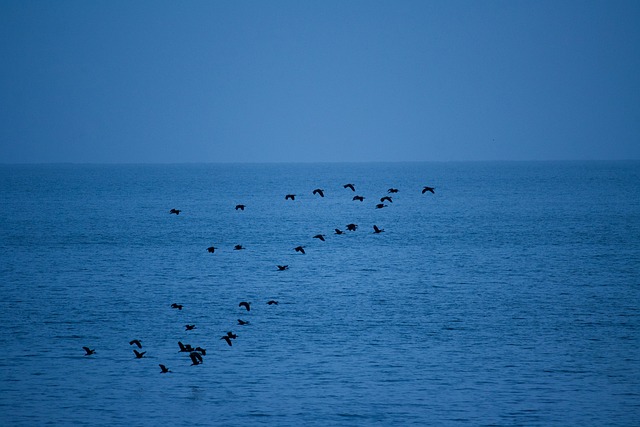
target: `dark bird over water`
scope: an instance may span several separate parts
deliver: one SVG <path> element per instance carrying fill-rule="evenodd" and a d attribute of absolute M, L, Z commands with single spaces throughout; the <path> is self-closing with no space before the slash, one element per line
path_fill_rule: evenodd
<path fill-rule="evenodd" d="M 422 191 L 422 194 L 425 194 L 427 191 L 433 193 L 431 194 L 435 194 L 434 189 L 435 191 L 435 188 L 426 186 L 425 185 Z"/>
<path fill-rule="evenodd" d="M 288 265 L 277 265 L 278 270 L 281 271 L 287 270 L 289 268 Z"/>
<path fill-rule="evenodd" d="M 385 196 L 380 199 L 380 202 L 388 201 L 388 202 L 392 203 L 393 201 L 391 197 L 389 196 Z"/>
<path fill-rule="evenodd" d="M 394 188 L 390 188 L 389 190 L 388 188 L 388 193 L 398 193 L 398 189 Z"/>
<path fill-rule="evenodd" d="M 356 230 L 358 226 L 356 224 L 350 223 L 352 224 L 347 224 L 346 226 L 347 230 L 352 231 L 356 231 Z"/>
<path fill-rule="evenodd" d="M 354 201 L 358 200 L 356 201 L 361 201 L 361 203 L 364 199 L 364 197 L 362 196 L 357 195 L 353 197 L 352 200 Z"/>
<path fill-rule="evenodd" d="M 207 250 L 210 253 L 214 253 L 215 251 L 215 247 L 211 246 L 212 247 L 208 247 Z"/>
<path fill-rule="evenodd" d="M 345 233 L 341 230 L 336 228 L 335 230 L 335 234 L 340 235 Z"/>
<path fill-rule="evenodd" d="M 305 252 L 303 246 L 298 246 L 295 248 L 293 249 L 297 252 L 301 252 L 299 253 L 305 254 Z"/>
<path fill-rule="evenodd" d="M 172 371 L 168 369 L 165 365 L 161 364 L 159 364 L 159 366 L 161 369 L 161 373 L 171 373 Z"/>
<path fill-rule="evenodd" d="M 316 238 L 322 241 L 325 241 L 324 235 L 320 234 L 316 234 L 318 235 L 313 236 L 313 238 Z"/>
<path fill-rule="evenodd" d="M 138 351 L 134 349 L 133 351 L 135 354 L 136 358 L 141 359 L 139 358 L 143 358 L 146 353 L 146 351 L 144 352 L 138 352 Z"/>
<path fill-rule="evenodd" d="M 285 196 L 285 200 L 291 199 L 289 200 L 295 200 L 295 195 L 293 194 L 288 194 Z"/>
<path fill-rule="evenodd" d="M 238 325 L 247 325 L 251 322 L 248 321 L 245 321 L 241 319 L 237 319 Z"/>
<path fill-rule="evenodd" d="M 192 362 L 191 366 L 198 365 L 203 363 L 203 359 L 201 354 L 194 351 L 189 354 L 192 361 Z"/>
<path fill-rule="evenodd" d="M 245 249 L 242 245 L 238 244 L 234 246 L 234 250 L 241 250 Z"/>
<path fill-rule="evenodd" d="M 376 205 L 376 209 L 380 209 L 388 206 L 382 203 L 380 203 Z"/>
<path fill-rule="evenodd" d="M 130 345 L 134 345 L 134 344 L 139 348 L 143 347 L 142 346 L 140 340 L 136 339 L 133 340 L 129 342 Z"/>
<path fill-rule="evenodd" d="M 320 189 L 317 189 L 313 190 L 313 192 L 314 195 L 318 194 L 322 197 L 324 197 L 324 190 Z"/>
<path fill-rule="evenodd" d="M 95 349 L 91 349 L 87 347 L 82 347 L 85 351 L 86 352 L 85 356 L 89 356 L 91 355 L 96 354 Z"/>
<path fill-rule="evenodd" d="M 175 303 L 172 303 L 171 306 L 171 308 L 178 309 L 178 310 L 182 310 L 183 306 L 183 305 Z"/>
<path fill-rule="evenodd" d="M 185 330 L 188 331 L 192 330 L 196 328 L 196 325 L 192 325 L 189 324 L 185 325 Z"/>
<path fill-rule="evenodd" d="M 221 340 L 225 340 L 229 346 L 232 346 L 231 338 L 229 336 L 225 335 L 220 338 Z"/>
<path fill-rule="evenodd" d="M 196 347 L 195 350 L 195 351 L 200 353 L 201 355 L 205 356 L 206 354 L 206 349 L 200 347 Z"/>
<path fill-rule="evenodd" d="M 344 185 L 343 184 L 343 188 L 349 188 L 353 191 L 355 192 L 355 188 L 353 184 L 349 183 Z"/>
<path fill-rule="evenodd" d="M 241 210 L 243 211 L 245 209 L 246 205 L 242 204 L 239 204 L 235 206 L 235 210 Z"/>
<path fill-rule="evenodd" d="M 385 231 L 383 230 L 385 229 L 381 229 L 376 226 L 378 225 L 373 225 L 374 233 L 377 234 Z"/>
<path fill-rule="evenodd" d="M 245 301 L 243 301 L 239 303 L 239 307 L 245 307 L 246 309 L 246 311 L 250 311 L 250 303 Z"/>
<path fill-rule="evenodd" d="M 269 305 L 278 305 L 278 301 L 274 300 L 270 300 L 266 303 Z"/>
<path fill-rule="evenodd" d="M 178 344 L 180 348 L 179 352 L 193 352 L 194 350 L 190 344 L 186 344 L 186 345 L 179 341 Z"/>
<path fill-rule="evenodd" d="M 227 334 L 228 337 L 232 339 L 236 339 L 237 337 L 237 335 L 230 331 L 228 331 Z"/>
<path fill-rule="evenodd" d="M 169 213 L 172 214 L 174 214 L 179 215 L 181 211 L 182 210 L 175 209 L 171 209 Z"/>

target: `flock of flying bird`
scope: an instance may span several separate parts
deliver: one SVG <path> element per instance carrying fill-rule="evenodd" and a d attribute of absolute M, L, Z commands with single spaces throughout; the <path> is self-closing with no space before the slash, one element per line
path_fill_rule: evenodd
<path fill-rule="evenodd" d="M 194 348 L 189 344 L 184 344 L 178 340 L 179 353 L 188 353 L 191 360 L 191 366 L 199 365 L 203 363 L 203 356 L 206 356 L 206 349 L 199 346 Z M 391 194 L 399 193 L 397 188 L 388 188 L 386 196 L 380 198 L 380 202 L 375 205 L 376 210 L 389 206 L 383 203 L 385 202 L 393 203 Z M 129 342 L 129 346 L 137 346 L 132 350 L 136 359 L 140 359 L 145 357 L 146 351 L 137 351 L 142 349 L 142 342 L 138 339 L 134 339 Z M 224 340 L 228 346 L 232 346 L 232 340 L 236 339 L 237 335 L 231 331 L 229 331 L 219 339 Z M 251 311 L 251 303 L 246 301 L 241 301 L 237 306 L 243 308 L 247 311 Z M 97 354 L 95 349 L 84 346 L 85 356 L 91 356 Z M 435 194 L 435 187 L 424 186 L 422 190 L 422 195 L 428 192 Z M 346 231 L 357 231 L 358 224 L 351 223 L 346 225 Z M 318 188 L 313 190 L 312 194 L 325 198 L 323 189 Z M 161 374 L 173 372 L 163 364 L 159 364 Z M 184 306 L 182 304 L 172 303 L 170 307 L 177 310 L 182 310 Z M 373 233 L 378 234 L 384 232 L 384 229 L 379 228 L 377 225 L 373 225 Z M 250 322 L 242 319 L 237 319 L 237 324 L 241 326 L 248 325 Z M 293 249 L 298 253 L 305 254 L 304 246 L 298 246 Z M 350 183 L 342 185 L 345 188 L 355 192 L 355 186 Z M 364 201 L 365 197 L 357 195 L 353 195 L 352 201 Z M 196 328 L 196 325 L 190 324 L 185 324 L 185 331 L 190 331 Z M 235 210 L 245 211 L 246 205 L 243 204 L 236 204 Z M 276 265 L 278 271 L 288 270 L 289 265 Z M 297 196 L 294 194 L 287 194 L 284 199 L 294 201 Z M 325 242 L 325 235 L 321 234 L 317 234 L 312 237 Z M 168 212 L 171 214 L 179 215 L 182 210 L 173 208 Z M 278 301 L 274 300 L 270 300 L 266 303 L 271 306 L 278 305 Z M 335 234 L 340 235 L 345 233 L 341 229 L 335 228 Z M 238 244 L 234 246 L 234 250 L 241 250 L 246 248 Z M 206 249 L 210 253 L 214 253 L 216 248 L 211 246 Z"/>

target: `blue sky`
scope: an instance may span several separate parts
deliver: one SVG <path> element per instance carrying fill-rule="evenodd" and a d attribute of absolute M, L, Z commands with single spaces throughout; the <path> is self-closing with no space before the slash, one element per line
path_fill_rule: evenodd
<path fill-rule="evenodd" d="M 640 159 L 640 1 L 177 1 L 1 1 L 0 5 L 0 162 L 117 162 L 140 163 L 195 162 L 272 162 Z"/>

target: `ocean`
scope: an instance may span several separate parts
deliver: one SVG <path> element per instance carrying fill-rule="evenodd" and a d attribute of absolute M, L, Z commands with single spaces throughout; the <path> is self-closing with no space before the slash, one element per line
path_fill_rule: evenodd
<path fill-rule="evenodd" d="M 0 426 L 64 425 L 319 426 L 403 425 L 427 426 L 640 426 L 640 162 L 627 162 L 455 162 L 421 163 L 98 165 L 0 165 L 0 199 L 3 208 L 0 229 Z M 180 352 L 178 342 L 207 349 L 202 363 L 194 366 L 188 352 Z M 229 332 L 238 335 L 230 347 L 222 337 Z M 147 352 L 138 360 L 132 349 Z M 387 194 L 393 199 L 375 208 Z M 128 343 L 140 339 L 141 350 Z M 251 302 L 249 312 L 238 303 Z M 322 188 L 325 198 L 311 192 Z M 172 371 L 161 374 L 159 364 Z M 96 352 L 85 356 L 85 346 Z M 385 231 L 374 233 L 373 224 Z"/>

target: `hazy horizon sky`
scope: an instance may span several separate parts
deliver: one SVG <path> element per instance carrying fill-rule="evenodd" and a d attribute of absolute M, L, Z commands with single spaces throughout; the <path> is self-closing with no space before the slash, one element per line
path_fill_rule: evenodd
<path fill-rule="evenodd" d="M 0 163 L 72 162 L 77 163 L 280 162 L 504 160 L 589 160 L 640 159 L 640 2 L 636 1 L 175 1 L 6 1 L 0 2 Z"/>

